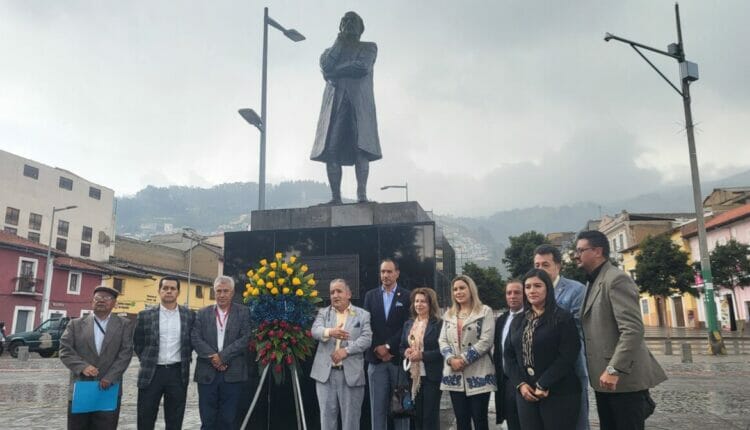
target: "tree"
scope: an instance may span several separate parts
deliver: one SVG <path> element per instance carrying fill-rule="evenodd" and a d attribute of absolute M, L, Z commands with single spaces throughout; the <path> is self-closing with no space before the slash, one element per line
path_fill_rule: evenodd
<path fill-rule="evenodd" d="M 734 238 L 723 245 L 717 245 L 710 255 L 711 266 L 714 283 L 721 286 L 732 289 L 738 286 L 742 288 L 750 284 L 750 245 L 739 243 Z"/>
<path fill-rule="evenodd" d="M 586 272 L 582 268 L 578 267 L 577 263 L 573 260 L 563 260 L 561 267 L 561 276 L 566 278 L 575 280 L 585 285 L 588 281 Z"/>
<path fill-rule="evenodd" d="M 479 297 L 481 302 L 494 309 L 499 309 L 507 307 L 505 299 L 505 285 L 502 276 L 496 267 L 489 267 L 484 269 L 472 262 L 468 262 L 463 265 L 462 273 L 472 278 L 477 286 Z"/>
<path fill-rule="evenodd" d="M 547 242 L 544 235 L 533 230 L 523 233 L 518 236 L 509 236 L 510 245 L 505 251 L 505 257 L 501 260 L 506 266 L 512 277 L 517 278 L 521 277 L 533 267 L 533 253 L 536 247 Z"/>
<path fill-rule="evenodd" d="M 641 292 L 647 293 L 653 296 L 665 298 L 676 293 L 680 294 L 687 293 L 697 296 L 697 292 L 691 287 L 694 279 L 692 266 L 688 262 L 688 254 L 682 250 L 666 235 L 650 236 L 640 243 L 640 252 L 636 257 L 636 265 L 635 278 Z"/>

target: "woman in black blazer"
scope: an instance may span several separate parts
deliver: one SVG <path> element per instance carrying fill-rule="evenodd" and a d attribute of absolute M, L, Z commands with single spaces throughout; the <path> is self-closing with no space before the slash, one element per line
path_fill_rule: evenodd
<path fill-rule="evenodd" d="M 413 398 L 415 402 L 416 415 L 414 421 L 417 429 L 435 429 L 439 427 L 440 398 L 441 399 L 440 383 L 442 376 L 443 361 L 439 349 L 438 340 L 442 325 L 442 321 L 439 317 L 439 311 L 437 297 L 435 291 L 429 288 L 417 288 L 411 292 L 411 318 L 404 325 L 400 345 L 401 354 L 410 364 L 409 372 Z"/>
<path fill-rule="evenodd" d="M 504 353 L 505 363 L 508 368 L 510 381 L 517 389 L 516 399 L 521 427 L 525 430 L 575 430 L 580 403 L 581 386 L 573 368 L 580 350 L 580 341 L 574 320 L 570 313 L 557 306 L 552 282 L 546 272 L 540 269 L 533 269 L 524 276 L 524 315 L 513 320 L 508 337 L 509 346 Z"/>

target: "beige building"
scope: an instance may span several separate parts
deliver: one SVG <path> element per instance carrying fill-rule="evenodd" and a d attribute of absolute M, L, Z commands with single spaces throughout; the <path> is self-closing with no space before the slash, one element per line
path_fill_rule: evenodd
<path fill-rule="evenodd" d="M 64 169 L 53 167 L 0 150 L 0 208 L 5 214 L 1 228 L 5 231 L 44 245 L 50 243 L 50 226 L 52 230 L 51 246 L 74 257 L 82 257 L 97 261 L 107 261 L 113 252 L 114 225 L 114 191 L 98 184 L 93 183 Z M 62 208 L 75 205 L 76 208 L 56 212 L 53 226 L 51 226 L 53 208 Z"/>

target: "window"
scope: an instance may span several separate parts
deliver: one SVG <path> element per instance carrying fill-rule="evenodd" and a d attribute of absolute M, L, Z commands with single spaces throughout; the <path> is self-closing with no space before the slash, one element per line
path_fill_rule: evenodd
<path fill-rule="evenodd" d="M 8 207 L 6 208 L 5 223 L 8 224 L 12 225 L 14 226 L 18 226 L 20 212 L 19 209 Z"/>
<path fill-rule="evenodd" d="M 90 187 L 89 190 L 89 197 L 99 200 L 101 199 L 101 190 L 97 188 L 93 187 Z"/>
<path fill-rule="evenodd" d="M 82 233 L 82 241 L 87 242 L 91 242 L 92 238 L 93 231 L 91 227 L 83 226 Z"/>
<path fill-rule="evenodd" d="M 215 300 L 215 293 L 214 288 L 209 288 L 210 292 L 210 300 Z"/>
<path fill-rule="evenodd" d="M 28 235 L 28 239 L 33 242 L 40 243 L 40 234 L 36 232 L 29 232 Z"/>
<path fill-rule="evenodd" d="M 200 285 L 196 285 L 195 288 L 195 294 L 196 298 L 202 299 L 203 297 L 203 287 Z"/>
<path fill-rule="evenodd" d="M 59 182 L 59 187 L 63 189 L 70 190 L 74 189 L 73 188 L 73 182 L 71 179 L 61 176 L 60 175 Z"/>
<path fill-rule="evenodd" d="M 641 300 L 642 313 L 645 315 L 649 314 L 649 306 L 648 299 L 641 299 Z"/>
<path fill-rule="evenodd" d="M 12 327 L 12 333 L 18 333 L 26 331 L 30 331 L 34 329 L 34 325 L 36 308 L 29 306 L 16 306 L 14 312 L 13 322 Z"/>
<path fill-rule="evenodd" d="M 29 230 L 37 230 L 35 231 L 41 230 L 42 220 L 42 214 L 30 213 L 29 218 Z"/>
<path fill-rule="evenodd" d="M 15 228 L 6 226 L 5 228 L 4 226 L 4 231 L 11 234 L 17 234 L 17 229 Z"/>
<path fill-rule="evenodd" d="M 67 239 L 61 238 L 57 238 L 55 248 L 63 252 L 66 252 L 67 248 Z"/>
<path fill-rule="evenodd" d="M 58 223 L 58 228 L 57 232 L 58 236 L 68 237 L 69 227 L 69 222 L 63 220 L 59 220 Z"/>
<path fill-rule="evenodd" d="M 619 236 L 619 248 L 617 249 L 624 249 L 625 246 L 624 241 L 624 234 L 620 233 Z"/>
<path fill-rule="evenodd" d="M 25 258 L 21 257 L 19 260 L 19 265 L 16 286 L 16 292 L 29 293 L 36 293 L 36 277 L 38 260 Z"/>
<path fill-rule="evenodd" d="M 124 285 L 124 279 L 120 278 L 114 278 L 113 281 L 113 288 L 119 292 L 121 294 L 123 293 Z"/>
<path fill-rule="evenodd" d="M 33 166 L 32 166 L 25 164 L 24 166 L 24 170 L 23 172 L 24 176 L 34 179 L 38 179 L 39 171 L 39 169 Z"/>
<path fill-rule="evenodd" d="M 67 293 L 69 294 L 80 295 L 82 274 L 79 272 L 69 272 L 68 284 L 68 288 Z"/>
<path fill-rule="evenodd" d="M 91 252 L 91 248 L 90 244 L 86 243 L 82 243 L 81 245 L 80 254 L 82 257 L 90 257 Z"/>

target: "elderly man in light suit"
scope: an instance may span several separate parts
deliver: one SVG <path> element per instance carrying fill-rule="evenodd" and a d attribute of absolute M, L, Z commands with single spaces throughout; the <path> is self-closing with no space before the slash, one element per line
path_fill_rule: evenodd
<path fill-rule="evenodd" d="M 645 420 L 653 412 L 655 405 L 649 394 L 649 389 L 666 380 L 666 375 L 645 344 L 642 318 L 640 314 L 638 288 L 632 279 L 609 262 L 609 242 L 604 234 L 598 231 L 585 231 L 580 233 L 577 239 L 575 258 L 579 266 L 588 273 L 588 287 L 581 314 L 590 383 L 595 391 L 601 428 L 605 430 L 642 430 L 645 426 Z"/>
<path fill-rule="evenodd" d="M 319 343 L 310 376 L 316 381 L 316 391 L 320 408 L 321 430 L 336 430 L 339 412 L 341 412 L 342 430 L 359 429 L 361 408 L 364 397 L 365 382 L 364 361 L 363 352 L 371 346 L 372 334 L 370 323 L 370 314 L 362 308 L 351 305 L 351 292 L 347 283 L 342 279 L 335 279 L 330 284 L 331 305 L 320 310 L 312 326 L 312 335 Z"/>
<path fill-rule="evenodd" d="M 120 383 L 133 355 L 133 324 L 127 318 L 111 314 L 117 303 L 118 291 L 103 285 L 95 288 L 93 298 L 93 313 L 71 321 L 67 326 L 60 340 L 59 358 L 70 371 L 70 386 L 69 395 L 72 395 L 73 387 L 76 381 L 87 380 L 99 380 L 99 387 L 104 390 L 113 389 L 111 384 Z M 118 424 L 122 391 L 120 384 L 116 411 L 103 411 L 72 414 L 70 402 L 68 410 L 68 429 L 116 429 Z"/>

